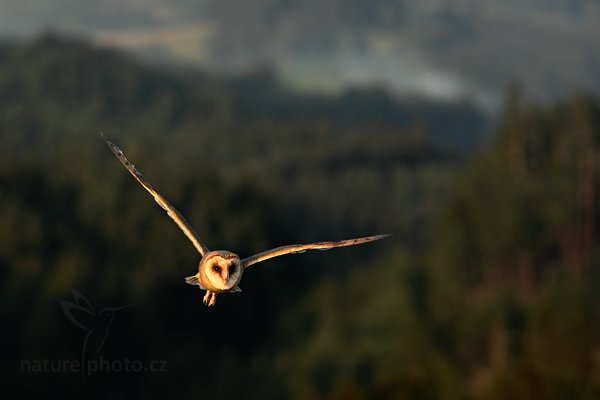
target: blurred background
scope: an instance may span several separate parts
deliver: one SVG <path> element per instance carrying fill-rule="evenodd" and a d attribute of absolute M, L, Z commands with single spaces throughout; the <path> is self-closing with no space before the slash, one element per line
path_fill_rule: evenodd
<path fill-rule="evenodd" d="M 250 2 L 226 0 L 156 0 L 114 1 L 25 0 L 0 2 L 0 358 L 2 393 L 19 397 L 154 398 L 193 396 L 201 398 L 384 399 L 463 399 L 600 398 L 600 285 L 598 236 L 600 127 L 600 3 L 590 0 L 472 1 L 263 0 Z M 187 218 L 210 249 L 230 249 L 245 257 L 274 246 L 392 232 L 392 238 L 358 247 L 273 259 L 246 271 L 241 293 L 219 296 L 216 308 L 205 307 L 199 289 L 184 284 L 184 277 L 195 273 L 199 256 L 183 234 L 109 152 L 99 132 L 109 135 L 155 186 Z"/>

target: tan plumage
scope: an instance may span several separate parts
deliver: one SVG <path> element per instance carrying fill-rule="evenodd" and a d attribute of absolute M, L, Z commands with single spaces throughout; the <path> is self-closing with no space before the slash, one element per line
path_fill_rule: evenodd
<path fill-rule="evenodd" d="M 156 202 L 160 205 L 182 230 L 186 236 L 190 239 L 202 256 L 209 250 L 201 241 L 197 234 L 181 214 L 165 199 L 153 187 L 135 167 L 125 156 L 124 153 L 103 134 L 102 136 L 109 147 L 118 159 L 130 173 L 154 198 Z"/>
<path fill-rule="evenodd" d="M 138 182 L 153 196 L 155 200 L 168 214 L 192 242 L 202 257 L 199 263 L 197 274 L 186 278 L 186 283 L 196 285 L 205 290 L 204 303 L 210 306 L 215 305 L 217 293 L 242 291 L 238 286 L 245 269 L 249 266 L 265 260 L 283 255 L 302 253 L 308 250 L 327 250 L 332 248 L 350 246 L 369 242 L 385 238 L 390 234 L 384 234 L 338 241 L 318 242 L 307 244 L 286 245 L 262 252 L 242 260 L 234 253 L 225 250 L 209 251 L 197 234 L 181 214 L 163 197 L 153 187 L 126 157 L 122 151 L 103 134 L 103 139 L 118 159 Z"/>
<path fill-rule="evenodd" d="M 365 237 L 338 241 L 317 242 L 308 244 L 299 244 L 282 246 L 262 252 L 242 260 L 242 265 L 246 268 L 251 265 L 278 256 L 289 254 L 297 254 L 302 253 L 308 250 L 328 250 L 332 248 L 350 246 L 377 240 L 390 236 L 389 233 Z"/>

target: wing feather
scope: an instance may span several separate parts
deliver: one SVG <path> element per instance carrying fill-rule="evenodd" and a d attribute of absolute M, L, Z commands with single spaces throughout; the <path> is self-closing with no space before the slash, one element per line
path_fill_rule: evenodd
<path fill-rule="evenodd" d="M 381 234 L 372 236 L 358 238 L 339 241 L 318 242 L 307 244 L 299 244 L 282 246 L 262 252 L 242 260 L 242 265 L 246 268 L 251 265 L 272 258 L 288 254 L 296 254 L 303 253 L 307 250 L 328 250 L 332 248 L 356 245 L 382 239 L 391 235 L 389 234 Z"/>
<path fill-rule="evenodd" d="M 165 198 L 161 196 L 145 178 L 125 156 L 121 149 L 113 143 L 102 133 L 102 136 L 108 146 L 119 160 L 136 180 L 152 195 L 160 207 L 164 209 L 167 213 L 185 234 L 202 256 L 209 251 L 207 247 L 202 242 L 197 234 L 185 219 Z"/>

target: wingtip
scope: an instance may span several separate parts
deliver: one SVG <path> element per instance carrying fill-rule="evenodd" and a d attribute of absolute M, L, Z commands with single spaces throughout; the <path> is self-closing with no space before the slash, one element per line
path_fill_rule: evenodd
<path fill-rule="evenodd" d="M 109 145 L 110 148 L 112 144 L 114 147 L 114 145 L 107 135 L 104 134 L 104 132 L 100 131 L 100 135 L 108 146 Z"/>
<path fill-rule="evenodd" d="M 370 241 L 374 241 L 384 239 L 388 237 L 394 235 L 390 233 L 386 233 L 384 234 L 380 234 L 374 235 L 369 237 Z"/>

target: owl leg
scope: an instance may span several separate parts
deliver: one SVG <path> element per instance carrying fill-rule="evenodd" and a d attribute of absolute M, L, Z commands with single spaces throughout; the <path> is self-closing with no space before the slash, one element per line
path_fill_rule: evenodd
<path fill-rule="evenodd" d="M 203 298 L 203 302 L 208 306 L 214 306 L 216 302 L 216 293 L 210 292 L 212 291 L 207 290 L 205 295 Z"/>
<path fill-rule="evenodd" d="M 209 301 L 211 300 L 212 294 L 209 290 L 207 290 L 205 296 L 204 294 L 203 300 L 204 304 L 208 305 Z"/>

